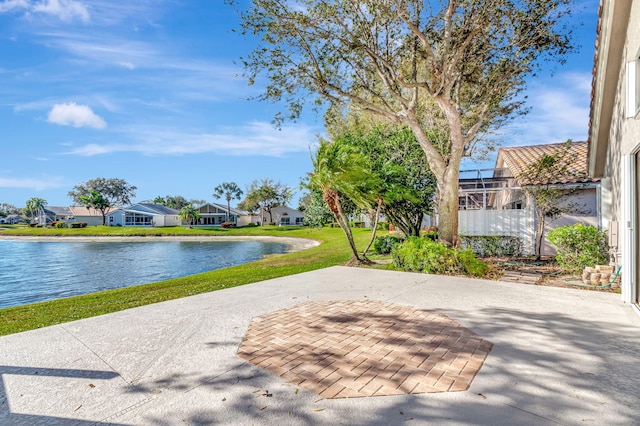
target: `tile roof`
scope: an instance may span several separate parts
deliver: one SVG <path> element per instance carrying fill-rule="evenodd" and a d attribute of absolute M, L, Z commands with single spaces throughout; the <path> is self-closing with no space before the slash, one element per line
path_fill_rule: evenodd
<path fill-rule="evenodd" d="M 92 208 L 88 208 L 84 206 L 70 206 L 69 208 L 74 216 L 102 216 L 102 214 L 99 210 Z M 115 207 L 111 208 L 108 208 L 106 211 L 107 214 L 116 209 Z"/>
<path fill-rule="evenodd" d="M 564 148 L 565 142 L 561 143 L 518 147 L 500 148 L 498 154 L 498 164 L 502 161 L 519 183 L 521 185 L 529 185 L 534 182 L 527 181 L 523 174 L 529 166 L 540 159 L 545 155 L 552 155 L 558 152 Z M 567 172 L 562 175 L 551 175 L 547 176 L 537 184 L 560 184 L 594 182 L 600 179 L 589 179 L 587 172 L 587 153 L 588 147 L 587 142 L 572 142 L 564 160 L 571 164 L 567 164 Z M 500 167 L 500 163 L 495 166 Z"/>

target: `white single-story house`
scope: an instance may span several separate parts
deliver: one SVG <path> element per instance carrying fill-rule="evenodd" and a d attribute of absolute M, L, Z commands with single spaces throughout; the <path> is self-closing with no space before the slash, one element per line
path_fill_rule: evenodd
<path fill-rule="evenodd" d="M 201 218 L 197 221 L 196 225 L 220 225 L 224 222 L 232 222 L 236 224 L 236 226 L 245 226 L 251 222 L 251 217 L 248 212 L 232 208 L 229 210 L 228 221 L 227 218 L 227 206 L 216 203 L 209 203 L 197 208 Z"/>
<path fill-rule="evenodd" d="M 161 205 L 148 203 L 139 203 L 131 206 L 117 209 L 110 212 L 107 216 L 107 226 L 151 226 L 155 227 L 176 226 L 181 226 L 181 220 L 178 214 L 178 210 Z"/>
<path fill-rule="evenodd" d="M 640 168 L 640 2 L 627 0 L 602 0 L 600 6 L 592 89 L 588 161 L 589 172 L 592 177 L 602 179 L 601 201 L 603 229 L 608 230 L 612 261 L 617 266 L 621 266 L 621 296 L 623 301 L 637 308 L 640 300 L 640 216 L 638 212 L 640 204 L 640 178 L 638 172 Z"/>
<path fill-rule="evenodd" d="M 299 226 L 304 225 L 304 213 L 298 210 L 294 209 L 284 206 L 279 206 L 271 209 L 271 217 L 267 211 L 263 211 L 261 215 L 263 224 L 267 224 L 272 222 L 278 225 L 297 225 Z"/>
<path fill-rule="evenodd" d="M 24 221 L 26 219 L 20 215 L 14 214 L 10 214 L 12 215 L 8 215 L 5 217 L 1 217 L 0 220 L 0 224 L 16 224 Z"/>

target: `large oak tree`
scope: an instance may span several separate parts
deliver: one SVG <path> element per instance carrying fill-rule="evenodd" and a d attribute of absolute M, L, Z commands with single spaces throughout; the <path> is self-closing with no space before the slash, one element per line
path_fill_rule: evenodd
<path fill-rule="evenodd" d="M 240 14 L 243 33 L 258 39 L 255 49 L 242 60 L 250 82 L 265 81 L 266 89 L 257 99 L 288 103 L 288 118 L 296 119 L 313 93 L 318 106 L 327 101 L 376 114 L 392 122 L 408 126 L 418 141 L 438 182 L 439 238 L 449 245 L 457 242 L 458 181 L 461 158 L 472 153 L 476 143 L 507 120 L 523 111 L 523 99 L 517 95 L 525 88 L 526 78 L 534 74 L 543 60 L 561 61 L 570 48 L 569 31 L 562 25 L 571 0 L 253 0 L 251 6 Z M 424 130 L 432 128 L 430 119 L 445 122 L 449 137 L 444 145 L 434 142 Z M 237 0 L 226 0 L 237 7 Z"/>
<path fill-rule="evenodd" d="M 94 207 L 101 211 L 103 219 L 103 225 L 106 225 L 106 215 L 110 208 L 117 206 L 124 206 L 131 203 L 131 199 L 135 197 L 137 187 L 130 184 L 123 179 L 113 178 L 95 178 L 74 186 L 73 190 L 69 191 L 68 195 L 75 202 L 88 207 Z"/>

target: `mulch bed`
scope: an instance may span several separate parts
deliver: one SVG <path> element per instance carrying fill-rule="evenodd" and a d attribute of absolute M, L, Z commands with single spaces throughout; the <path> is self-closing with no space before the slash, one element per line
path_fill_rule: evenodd
<path fill-rule="evenodd" d="M 570 285 L 563 282 L 575 275 L 569 273 L 557 264 L 552 257 L 543 257 L 540 261 L 536 261 L 532 258 L 522 257 L 523 258 L 493 257 L 481 259 L 491 265 L 492 269 L 492 274 L 491 278 L 503 281 L 515 282 L 532 285 L 551 286 L 577 289 L 594 290 L 608 292 L 619 293 L 620 289 L 613 289 L 610 287 L 599 289 Z"/>

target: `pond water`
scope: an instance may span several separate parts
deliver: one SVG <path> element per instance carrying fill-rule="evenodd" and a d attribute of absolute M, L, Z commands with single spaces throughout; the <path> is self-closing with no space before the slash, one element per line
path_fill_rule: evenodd
<path fill-rule="evenodd" d="M 0 240 L 0 308 L 26 304 L 111 289 L 149 283 L 199 273 L 254 261 L 270 254 L 284 253 L 288 250 L 285 244 L 261 241 L 221 241 L 201 242 L 185 241 L 121 242 L 44 242 Z"/>

